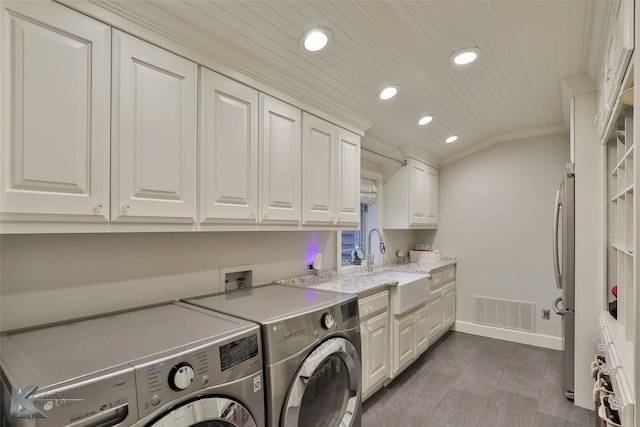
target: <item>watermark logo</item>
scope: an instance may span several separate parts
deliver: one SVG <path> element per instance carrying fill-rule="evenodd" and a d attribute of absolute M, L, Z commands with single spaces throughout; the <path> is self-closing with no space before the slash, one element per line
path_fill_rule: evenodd
<path fill-rule="evenodd" d="M 28 400 L 38 389 L 38 385 L 30 385 L 23 389 L 19 388 L 13 388 L 11 392 L 11 397 L 10 416 L 13 418 L 25 418 L 29 419 L 40 418 L 47 418 L 33 403 Z"/>

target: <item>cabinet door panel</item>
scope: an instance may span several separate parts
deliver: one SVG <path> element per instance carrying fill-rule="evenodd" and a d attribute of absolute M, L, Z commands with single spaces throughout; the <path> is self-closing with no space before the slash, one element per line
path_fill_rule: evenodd
<path fill-rule="evenodd" d="M 389 355 L 390 348 L 389 335 L 390 337 L 388 312 L 385 312 L 370 319 L 367 323 L 367 331 L 369 343 L 368 352 L 364 357 L 368 360 L 367 367 L 367 384 L 370 385 L 376 384 L 385 379 L 389 376 L 389 364 L 390 360 Z"/>
<path fill-rule="evenodd" d="M 438 295 L 427 303 L 428 316 L 428 337 L 430 340 L 441 332 L 443 328 L 443 297 L 442 292 L 439 292 Z"/>
<path fill-rule="evenodd" d="M 415 327 L 416 355 L 420 354 L 427 349 L 429 344 L 428 339 L 428 310 L 426 305 L 414 312 L 415 320 Z"/>
<path fill-rule="evenodd" d="M 128 35 L 115 31 L 114 36 L 114 65 L 113 96 L 114 100 L 113 125 L 114 129 L 112 187 L 113 194 L 112 219 L 118 220 L 163 219 L 185 222 L 195 222 L 196 192 L 196 64 Z"/>
<path fill-rule="evenodd" d="M 432 225 L 436 225 L 438 222 L 438 170 L 430 166 L 427 166 L 427 206 L 426 210 L 427 216 L 426 223 Z"/>
<path fill-rule="evenodd" d="M 335 140 L 335 126 L 323 120 L 310 115 L 303 114 L 303 184 L 302 189 L 303 211 L 303 223 L 313 222 L 330 224 L 334 221 L 335 187 L 335 178 L 334 174 L 335 168 L 336 147 Z"/>
<path fill-rule="evenodd" d="M 297 108 L 260 93 L 262 123 L 260 149 L 261 181 L 260 203 L 261 211 L 260 222 L 277 221 L 284 221 L 294 223 L 299 223 L 301 219 L 301 111 Z"/>
<path fill-rule="evenodd" d="M 455 305 L 456 301 L 456 296 L 455 283 L 452 283 L 444 287 L 443 291 L 444 295 L 444 312 L 443 317 L 444 327 L 448 327 L 452 325 L 455 321 L 456 313 L 456 309 Z"/>
<path fill-rule="evenodd" d="M 111 31 L 109 27 L 54 3 L 16 2 L 4 2 L 2 6 L 2 57 L 10 59 L 3 65 L 0 98 L 2 102 L 2 198 L 0 202 L 3 213 L 87 216 L 91 219 L 109 220 L 109 107 Z"/>
<path fill-rule="evenodd" d="M 343 224 L 358 225 L 360 221 L 360 138 L 358 135 L 340 128 L 338 130 L 338 156 L 337 203 L 337 217 L 338 223 Z"/>
<path fill-rule="evenodd" d="M 427 221 L 427 186 L 428 182 L 426 165 L 411 158 L 408 167 L 409 165 L 409 225 L 414 225 L 425 224 Z"/>
<path fill-rule="evenodd" d="M 201 222 L 224 222 L 225 220 L 256 221 L 258 197 L 258 92 L 252 89 L 209 70 L 201 67 L 201 105 L 200 166 Z"/>
<path fill-rule="evenodd" d="M 394 370 L 397 372 L 401 370 L 412 362 L 415 357 L 415 342 L 414 321 L 413 312 L 407 316 L 399 320 L 395 320 L 395 339 L 396 337 L 394 362 L 395 362 Z"/>

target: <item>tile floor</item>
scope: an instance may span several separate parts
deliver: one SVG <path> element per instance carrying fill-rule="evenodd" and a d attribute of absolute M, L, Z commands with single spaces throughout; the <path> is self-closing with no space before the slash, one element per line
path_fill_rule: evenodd
<path fill-rule="evenodd" d="M 562 352 L 450 331 L 388 386 L 382 389 L 364 403 L 362 427 L 580 427 L 595 426 L 594 412 L 577 407 L 565 399 L 562 383 Z"/>

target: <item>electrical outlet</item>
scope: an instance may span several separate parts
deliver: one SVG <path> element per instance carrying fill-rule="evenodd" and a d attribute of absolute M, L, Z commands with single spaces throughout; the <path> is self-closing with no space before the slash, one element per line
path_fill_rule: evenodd
<path fill-rule="evenodd" d="M 550 309 L 542 309 L 542 319 L 549 320 L 550 318 Z"/>

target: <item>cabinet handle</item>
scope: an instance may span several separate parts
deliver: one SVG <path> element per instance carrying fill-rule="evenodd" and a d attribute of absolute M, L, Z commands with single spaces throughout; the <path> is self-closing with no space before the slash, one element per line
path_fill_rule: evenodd
<path fill-rule="evenodd" d="M 254 219 L 256 223 L 257 224 L 259 220 L 259 216 L 257 211 L 252 212 L 251 214 Z"/>
<path fill-rule="evenodd" d="M 130 210 L 130 205 L 123 205 L 122 208 L 122 215 L 124 216 L 128 215 L 128 211 Z"/>
<path fill-rule="evenodd" d="M 375 331 L 370 327 L 367 328 L 368 333 L 372 333 Z"/>
<path fill-rule="evenodd" d="M 601 118 L 601 116 L 599 115 L 595 115 L 594 119 L 594 123 L 598 124 L 600 122 Z"/>
<path fill-rule="evenodd" d="M 103 204 L 101 203 L 99 203 L 95 205 L 93 209 L 95 215 L 99 215 L 101 212 L 103 208 Z"/>

